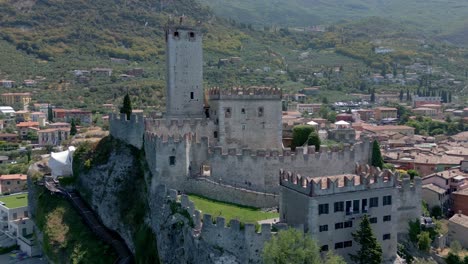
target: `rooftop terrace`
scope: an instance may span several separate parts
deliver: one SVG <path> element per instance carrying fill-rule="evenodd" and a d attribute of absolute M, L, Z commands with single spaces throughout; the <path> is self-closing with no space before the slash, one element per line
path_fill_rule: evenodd
<path fill-rule="evenodd" d="M 21 194 L 17 194 L 2 196 L 0 198 L 0 203 L 4 206 L 10 209 L 21 208 L 19 207 L 24 207 L 28 206 L 28 193 L 19 193 Z"/>

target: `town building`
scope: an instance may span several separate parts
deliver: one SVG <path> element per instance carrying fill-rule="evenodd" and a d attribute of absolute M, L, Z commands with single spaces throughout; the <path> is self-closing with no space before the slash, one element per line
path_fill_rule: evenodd
<path fill-rule="evenodd" d="M 68 140 L 70 137 L 70 128 L 51 128 L 47 129 L 41 130 L 37 132 L 38 136 L 38 144 L 41 146 L 51 145 L 56 146 L 60 145 L 63 141 Z"/>
<path fill-rule="evenodd" d="M 310 87 L 304 88 L 300 91 L 301 93 L 306 95 L 307 96 L 314 96 L 319 94 L 320 90 L 321 87 L 319 86 L 313 86 L 315 87 Z"/>
<path fill-rule="evenodd" d="M 8 118 L 10 118 L 14 117 L 16 112 L 15 111 L 11 106 L 0 106 L 0 110 L 1 114 Z"/>
<path fill-rule="evenodd" d="M 392 107 L 379 107 L 375 108 L 375 119 L 378 121 L 382 121 L 388 119 L 396 119 L 397 117 L 397 109 Z"/>
<path fill-rule="evenodd" d="M 14 143 L 18 142 L 18 136 L 17 134 L 7 133 L 0 133 L 0 141 L 4 141 L 12 143 Z"/>
<path fill-rule="evenodd" d="M 19 135 L 21 139 L 26 140 L 28 137 L 28 133 L 30 132 L 37 133 L 37 132 L 39 129 L 39 123 L 37 122 L 27 121 L 29 122 L 21 122 L 16 125 L 16 127 L 18 130 Z"/>
<path fill-rule="evenodd" d="M 113 70 L 110 68 L 94 68 L 90 71 L 96 76 L 105 77 L 110 77 L 112 74 Z"/>
<path fill-rule="evenodd" d="M 423 184 L 422 187 L 422 200 L 427 204 L 429 209 L 433 209 L 431 208 L 437 207 L 441 208 L 443 212 L 447 212 L 450 208 L 450 195 L 446 189 L 442 188 L 437 185 L 432 183 L 427 183 L 429 184 Z"/>
<path fill-rule="evenodd" d="M 0 86 L 1 86 L 5 88 L 13 88 L 15 85 L 15 81 L 9 80 L 0 80 Z"/>
<path fill-rule="evenodd" d="M 57 109 L 57 108 L 52 110 L 53 112 L 54 121 L 59 121 L 71 123 L 72 120 L 82 125 L 90 125 L 92 122 L 92 112 L 90 111 L 78 109 Z"/>
<path fill-rule="evenodd" d="M 415 135 L 414 134 L 415 128 L 409 126 L 399 125 L 389 125 L 381 126 L 363 125 L 363 131 L 372 135 L 377 135 L 381 133 L 388 132 L 400 133 L 404 135 L 411 136 Z"/>
<path fill-rule="evenodd" d="M 413 112 L 417 115 L 425 116 L 429 117 L 433 117 L 438 115 L 438 111 L 435 109 L 427 107 L 419 107 L 414 109 L 413 108 Z"/>
<path fill-rule="evenodd" d="M 31 101 L 32 100 L 31 95 L 31 93 L 5 93 L 1 95 L 1 102 L 6 105 L 16 106 L 20 106 L 21 111 L 22 110 L 27 109 L 27 107 Z"/>
<path fill-rule="evenodd" d="M 430 104 L 435 105 L 441 105 L 442 99 L 441 101 L 441 97 L 436 97 L 438 96 L 433 97 L 427 96 L 429 97 L 422 96 L 418 96 L 416 95 L 412 97 L 412 103 L 413 107 L 421 107 L 424 105 Z"/>
<path fill-rule="evenodd" d="M 27 188 L 27 175 L 21 174 L 11 174 L 7 175 L 0 175 L 0 194 L 10 194 L 25 191 Z"/>
<path fill-rule="evenodd" d="M 468 216 L 464 215 L 463 212 L 459 213 L 458 212 L 455 214 L 449 219 L 448 224 L 448 239 L 449 243 L 451 243 L 455 241 L 458 241 L 463 248 L 468 248 Z"/>
<path fill-rule="evenodd" d="M 320 109 L 322 105 L 323 104 L 297 104 L 296 106 L 296 110 L 301 113 L 305 113 L 306 112 L 311 114 L 313 113 L 317 113 Z"/>
<path fill-rule="evenodd" d="M 421 184 L 420 179 L 415 179 L 413 184 L 406 176 L 400 183 L 397 175 L 388 170 L 381 171 L 373 167 L 358 165 L 354 174 L 350 174 L 322 177 L 307 177 L 281 170 L 280 175 L 281 194 L 280 199 L 280 222 L 293 226 L 302 226 L 306 232 L 317 240 L 322 251 L 333 251 L 349 260 L 349 253 L 355 253 L 359 247 L 355 242 L 351 234 L 359 227 L 360 221 L 364 215 L 368 215 L 373 231 L 382 247 L 384 261 L 391 261 L 395 259 L 397 248 L 397 234 L 407 232 L 408 220 L 418 218 L 421 214 Z"/>
<path fill-rule="evenodd" d="M 29 218 L 28 203 L 28 193 L 19 193 L 5 196 L 0 196 L 0 240 L 2 244 L 2 247 L 7 247 L 17 245 L 19 246 L 21 251 L 24 252 L 29 256 L 36 256 L 40 254 L 40 248 L 35 244 L 33 235 L 34 229 L 34 222 Z"/>

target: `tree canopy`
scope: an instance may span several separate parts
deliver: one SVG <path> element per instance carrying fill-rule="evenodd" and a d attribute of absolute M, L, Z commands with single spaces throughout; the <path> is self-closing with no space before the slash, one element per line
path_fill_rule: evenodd
<path fill-rule="evenodd" d="M 376 139 L 374 140 L 372 148 L 372 156 L 371 165 L 375 167 L 379 167 L 381 169 L 383 168 L 384 164 L 380 149 L 380 146 Z"/>
<path fill-rule="evenodd" d="M 367 215 L 365 215 L 361 222 L 358 230 L 352 234 L 354 239 L 360 246 L 359 250 L 354 254 L 350 254 L 351 260 L 358 264 L 378 264 L 382 263 L 382 250 L 381 246 L 378 242 L 373 232 Z"/>
<path fill-rule="evenodd" d="M 315 131 L 314 127 L 309 125 L 298 125 L 293 127 L 293 136 L 291 148 L 294 149 L 299 146 L 303 146 L 308 140 L 309 135 L 313 132 Z"/>
<path fill-rule="evenodd" d="M 310 133 L 308 137 L 308 141 L 307 142 L 309 146 L 315 146 L 315 150 L 318 151 L 320 150 L 321 141 L 319 136 L 317 132 L 315 131 L 314 131 Z"/>
<path fill-rule="evenodd" d="M 286 264 L 293 263 L 316 264 L 343 264 L 347 263 L 340 257 L 330 252 L 323 257 L 321 256 L 319 247 L 316 242 L 310 236 L 306 235 L 299 231 L 293 228 L 280 231 L 277 235 L 272 237 L 265 245 L 263 251 L 263 260 L 265 264 Z"/>
<path fill-rule="evenodd" d="M 123 105 L 120 110 L 120 113 L 125 113 L 127 117 L 128 121 L 130 118 L 130 116 L 132 112 L 132 107 L 130 98 L 128 92 L 125 96 L 123 101 Z"/>
<path fill-rule="evenodd" d="M 73 118 L 71 122 L 70 135 L 73 136 L 77 134 L 77 130 L 75 121 Z"/>

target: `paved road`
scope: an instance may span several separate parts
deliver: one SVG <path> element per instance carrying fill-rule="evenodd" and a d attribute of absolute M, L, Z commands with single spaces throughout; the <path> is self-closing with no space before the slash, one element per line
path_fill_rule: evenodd
<path fill-rule="evenodd" d="M 0 255 L 0 263 L 3 264 L 46 264 L 48 263 L 45 259 L 41 258 L 29 258 L 21 261 L 14 257 L 10 256 L 13 253 L 7 253 L 9 254 Z"/>

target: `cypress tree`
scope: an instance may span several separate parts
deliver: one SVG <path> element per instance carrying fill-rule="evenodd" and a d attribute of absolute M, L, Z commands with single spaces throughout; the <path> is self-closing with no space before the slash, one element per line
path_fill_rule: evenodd
<path fill-rule="evenodd" d="M 374 140 L 372 148 L 372 156 L 371 165 L 375 167 L 379 167 L 381 169 L 383 168 L 383 164 L 384 164 L 380 149 L 379 142 L 378 144 L 377 140 Z"/>
<path fill-rule="evenodd" d="M 124 98 L 123 105 L 120 109 L 120 113 L 125 113 L 127 117 L 127 120 L 129 120 L 131 115 L 132 111 L 131 101 L 128 93 L 127 93 Z"/>
<path fill-rule="evenodd" d="M 71 122 L 70 135 L 73 136 L 77 134 L 77 130 L 75 121 L 73 118 Z"/>
<path fill-rule="evenodd" d="M 382 263 L 382 250 L 381 246 L 378 242 L 373 232 L 367 215 L 365 215 L 362 220 L 359 228 L 356 232 L 352 233 L 353 239 L 361 246 L 355 255 L 350 253 L 350 257 L 352 261 L 358 264 L 378 264 Z"/>
<path fill-rule="evenodd" d="M 404 97 L 404 93 L 402 88 L 400 91 L 399 98 L 400 102 L 402 102 Z"/>
<path fill-rule="evenodd" d="M 375 88 L 373 88 L 371 94 L 370 100 L 373 104 L 375 101 Z"/>
<path fill-rule="evenodd" d="M 48 105 L 48 113 L 47 117 L 49 122 L 53 122 L 53 113 L 52 109 L 50 105 Z"/>

